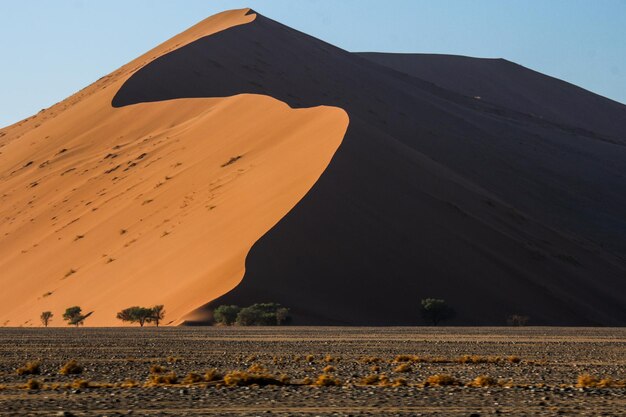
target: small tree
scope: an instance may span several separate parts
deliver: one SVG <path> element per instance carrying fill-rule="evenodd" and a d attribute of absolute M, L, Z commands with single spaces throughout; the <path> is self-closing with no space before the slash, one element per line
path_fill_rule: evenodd
<path fill-rule="evenodd" d="M 160 321 L 164 319 L 165 316 L 165 312 L 164 305 L 155 305 L 151 310 L 151 315 L 149 319 L 150 322 L 154 322 L 157 328 L 158 326 L 159 328 Z"/>
<path fill-rule="evenodd" d="M 290 320 L 289 312 L 289 308 L 281 307 L 276 310 L 276 324 L 280 326 L 286 323 Z"/>
<path fill-rule="evenodd" d="M 122 321 L 126 321 L 132 323 L 139 323 L 142 328 L 146 322 L 149 321 L 153 313 L 152 309 L 136 306 L 133 307 L 130 307 L 118 312 L 116 317 Z"/>
<path fill-rule="evenodd" d="M 453 318 L 455 316 L 455 312 L 452 308 L 448 306 L 445 300 L 432 298 L 428 298 L 426 299 L 422 299 L 421 302 L 422 307 L 421 312 L 424 319 L 432 322 L 432 324 L 436 326 L 439 322 Z"/>
<path fill-rule="evenodd" d="M 513 314 L 515 315 L 508 316 L 507 319 L 507 324 L 510 326 L 525 326 L 528 322 L 530 319 L 530 317 L 525 315 Z"/>
<path fill-rule="evenodd" d="M 42 312 L 40 317 L 41 321 L 44 326 L 44 327 L 48 327 L 48 325 L 52 319 L 53 315 L 53 313 L 49 311 L 44 311 L 46 312 Z"/>
<path fill-rule="evenodd" d="M 221 305 L 214 310 L 213 315 L 215 322 L 226 325 L 230 325 L 234 324 L 241 309 L 239 306 L 233 305 Z"/>
<path fill-rule="evenodd" d="M 91 315 L 91 312 L 83 316 L 81 307 L 77 306 L 73 306 L 66 309 L 65 313 L 63 315 L 63 319 L 67 321 L 69 325 L 73 325 L 77 327 L 84 324 L 84 320 Z"/>

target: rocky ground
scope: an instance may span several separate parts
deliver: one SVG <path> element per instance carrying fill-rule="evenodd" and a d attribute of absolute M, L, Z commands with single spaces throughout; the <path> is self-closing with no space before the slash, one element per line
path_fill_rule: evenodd
<path fill-rule="evenodd" d="M 253 416 L 261 415 L 306 416 L 344 415 L 406 416 L 419 415 L 459 416 L 494 415 L 626 415 L 626 329 L 534 328 L 310 328 L 146 328 L 115 329 L 66 328 L 34 329 L 0 329 L 0 416 L 34 415 L 101 416 L 130 415 L 178 416 L 186 415 Z M 61 375 L 60 369 L 72 359 L 78 363 L 80 374 Z M 26 367 L 22 376 L 16 371 L 28 363 L 38 362 L 39 366 Z"/>

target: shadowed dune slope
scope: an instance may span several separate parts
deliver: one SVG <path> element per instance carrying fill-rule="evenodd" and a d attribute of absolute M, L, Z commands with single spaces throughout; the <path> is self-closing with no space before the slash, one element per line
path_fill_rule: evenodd
<path fill-rule="evenodd" d="M 204 36 L 253 21 L 256 16 L 243 9 L 215 15 L 75 95 L 32 118 L 0 131 L 0 326 L 38 325 L 40 312 L 50 310 L 54 315 L 52 325 L 64 325 L 61 316 L 66 307 L 77 305 L 91 313 L 87 325 L 104 326 L 120 325 L 115 313 L 128 306 L 165 304 L 167 323 L 179 324 L 183 316 L 235 287 L 244 274 L 244 260 L 252 244 L 286 214 L 317 180 L 339 145 L 349 122 L 345 111 L 335 108 L 292 109 L 274 98 L 258 95 L 238 95 L 226 98 L 191 98 L 114 108 L 110 101 L 129 76 L 153 59 Z"/>
<path fill-rule="evenodd" d="M 476 97 L 503 107 L 587 131 L 586 134 L 605 136 L 607 140 L 614 140 L 624 144 L 626 140 L 626 106 L 561 80 L 540 73 L 503 59 L 492 59 L 436 54 L 357 53 L 358 55 L 377 63 L 436 84 L 442 87 L 470 97 Z"/>
<path fill-rule="evenodd" d="M 241 305 L 273 300 L 292 307 L 297 323 L 376 324 L 417 324 L 419 298 L 433 296 L 446 298 L 458 311 L 457 323 L 502 324 L 507 314 L 529 314 L 537 324 L 626 324 L 626 288 L 624 255 L 626 251 L 626 181 L 621 171 L 626 159 L 626 149 L 616 138 L 592 131 L 595 121 L 584 122 L 585 129 L 470 97 L 373 62 L 310 37 L 259 15 L 253 23 L 203 38 L 151 62 L 126 82 L 112 101 L 115 107 L 187 97 L 227 96 L 244 92 L 270 95 L 297 108 L 326 104 L 346 109 L 351 121 L 343 142 L 326 171 L 309 193 L 275 226 L 254 245 L 246 261 L 246 274 L 240 286 L 189 317 L 199 323 L 209 315 L 210 307 L 228 302 Z"/>

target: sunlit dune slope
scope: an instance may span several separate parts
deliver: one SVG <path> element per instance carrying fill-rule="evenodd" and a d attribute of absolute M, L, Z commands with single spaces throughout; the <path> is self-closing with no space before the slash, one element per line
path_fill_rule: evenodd
<path fill-rule="evenodd" d="M 238 9 L 212 17 L 162 45 L 86 89 L 30 119 L 2 130 L 0 149 L 0 326 L 37 325 L 40 312 L 50 310 L 55 314 L 52 325 L 64 325 L 60 317 L 65 308 L 76 304 L 93 313 L 86 324 L 99 326 L 120 325 L 114 313 L 130 305 L 166 305 L 166 323 L 179 323 L 184 315 L 236 286 L 244 274 L 244 260 L 251 246 L 304 196 L 323 172 L 341 142 L 349 121 L 344 110 L 330 107 L 295 109 L 271 97 L 245 94 L 226 98 L 190 98 L 116 108 L 111 105 L 113 96 L 132 73 L 156 57 L 206 35 L 253 21 L 256 15 Z"/>

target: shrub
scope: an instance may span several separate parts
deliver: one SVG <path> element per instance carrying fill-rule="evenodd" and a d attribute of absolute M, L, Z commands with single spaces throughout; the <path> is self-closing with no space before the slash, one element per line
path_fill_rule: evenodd
<path fill-rule="evenodd" d="M 441 322 L 452 318 L 456 315 L 453 309 L 447 305 L 446 301 L 442 299 L 428 298 L 421 300 L 422 309 L 421 310 L 422 317 L 426 320 L 430 321 L 435 326 Z"/>
<path fill-rule="evenodd" d="M 507 317 L 507 324 L 510 326 L 525 326 L 528 322 L 530 319 L 530 317 L 525 315 L 514 314 Z"/>
<path fill-rule="evenodd" d="M 62 366 L 59 372 L 63 375 L 75 375 L 80 374 L 83 372 L 83 368 L 77 361 L 72 359 Z"/>
<path fill-rule="evenodd" d="M 32 362 L 27 362 L 24 366 L 17 369 L 16 370 L 17 375 L 36 375 L 40 374 L 40 365 L 41 365 L 39 361 L 34 361 Z"/>
<path fill-rule="evenodd" d="M 227 325 L 231 325 L 235 323 L 238 315 L 241 310 L 240 306 L 232 305 L 221 305 L 214 310 L 213 315 L 215 322 L 220 324 Z"/>
<path fill-rule="evenodd" d="M 241 309 L 237 315 L 236 320 L 236 324 L 247 326 L 254 325 L 258 326 L 267 325 L 281 325 L 289 322 L 288 309 L 287 309 L 276 303 L 260 303 Z"/>
<path fill-rule="evenodd" d="M 53 316 L 53 313 L 49 311 L 46 311 L 41 313 L 40 318 L 41 321 L 44 326 L 44 327 L 48 327 L 49 323 L 51 320 Z"/>

